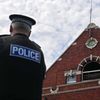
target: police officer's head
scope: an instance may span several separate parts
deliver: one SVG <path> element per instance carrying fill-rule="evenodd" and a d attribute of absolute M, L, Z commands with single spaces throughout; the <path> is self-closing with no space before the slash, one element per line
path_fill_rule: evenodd
<path fill-rule="evenodd" d="M 10 15 L 9 17 L 12 22 L 10 27 L 10 31 L 12 36 L 18 33 L 24 34 L 28 36 L 29 38 L 31 31 L 32 24 L 33 25 L 37 24 L 35 23 L 37 22 L 33 19 L 23 15 L 15 14 Z"/>

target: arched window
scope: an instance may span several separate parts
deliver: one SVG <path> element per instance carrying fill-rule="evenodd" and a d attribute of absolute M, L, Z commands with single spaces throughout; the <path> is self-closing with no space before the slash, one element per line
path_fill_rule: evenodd
<path fill-rule="evenodd" d="M 97 79 L 100 78 L 100 64 L 96 62 L 92 62 L 92 61 L 88 63 L 84 66 L 83 70 L 83 74 L 82 77 L 83 75 L 83 80 Z"/>
<path fill-rule="evenodd" d="M 82 75 L 81 73 L 81 79 L 82 81 L 85 80 L 97 79 L 100 78 L 100 56 L 93 56 L 91 53 L 91 55 L 83 59 L 79 64 L 77 68 L 78 71 L 81 71 Z"/>

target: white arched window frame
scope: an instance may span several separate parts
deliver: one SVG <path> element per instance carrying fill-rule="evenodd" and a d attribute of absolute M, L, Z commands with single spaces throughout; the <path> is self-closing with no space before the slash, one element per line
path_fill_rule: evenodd
<path fill-rule="evenodd" d="M 83 79 L 83 75 L 86 73 L 99 72 L 100 72 L 100 70 L 96 70 L 86 71 L 84 73 L 84 69 L 87 64 L 91 62 L 95 62 L 99 64 L 100 64 L 100 56 L 94 56 L 91 54 L 90 56 L 85 58 L 80 62 L 78 66 L 77 71 L 81 71 L 81 81 L 85 80 Z"/>

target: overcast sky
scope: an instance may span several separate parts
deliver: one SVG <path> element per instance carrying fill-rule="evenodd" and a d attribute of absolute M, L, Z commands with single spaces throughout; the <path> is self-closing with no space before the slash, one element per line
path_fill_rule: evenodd
<path fill-rule="evenodd" d="M 37 23 L 32 29 L 32 33 L 30 39 L 34 41 L 40 45 L 44 53 L 45 61 L 48 69 L 55 61 L 70 45 L 83 31 L 88 25 L 90 22 L 90 5 L 91 7 L 90 1 L 92 0 L 0 0 L 0 34 L 9 34 L 9 26 L 10 22 L 9 17 L 10 14 L 22 14 L 27 15 L 33 18 L 37 21 Z M 92 22 L 93 22 L 98 26 L 100 26 L 100 0 L 93 0 L 93 4 L 92 5 L 93 9 L 92 16 Z"/>

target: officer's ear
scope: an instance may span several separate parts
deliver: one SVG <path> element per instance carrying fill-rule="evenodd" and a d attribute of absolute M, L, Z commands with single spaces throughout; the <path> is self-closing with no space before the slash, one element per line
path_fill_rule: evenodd
<path fill-rule="evenodd" d="M 13 29 L 11 24 L 10 26 L 10 31 L 9 29 L 10 33 L 12 33 Z"/>
<path fill-rule="evenodd" d="M 32 31 L 28 32 L 28 37 L 30 37 L 31 32 Z"/>

